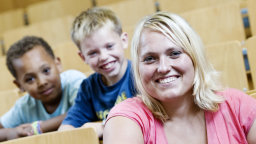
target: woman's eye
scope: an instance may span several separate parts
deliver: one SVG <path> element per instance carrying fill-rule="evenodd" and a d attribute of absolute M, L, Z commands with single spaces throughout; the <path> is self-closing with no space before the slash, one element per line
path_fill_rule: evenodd
<path fill-rule="evenodd" d="M 144 58 L 143 62 L 149 63 L 154 61 L 156 59 L 152 56 L 148 56 Z"/>
<path fill-rule="evenodd" d="M 182 55 L 182 52 L 180 51 L 173 51 L 170 53 L 170 57 L 174 58 L 178 58 L 181 53 Z"/>

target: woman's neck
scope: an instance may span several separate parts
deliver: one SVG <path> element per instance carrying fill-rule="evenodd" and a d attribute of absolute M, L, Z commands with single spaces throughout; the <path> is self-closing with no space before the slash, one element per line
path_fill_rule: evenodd
<path fill-rule="evenodd" d="M 193 93 L 188 93 L 190 94 L 186 94 L 186 95 L 174 98 L 170 101 L 162 103 L 163 106 L 166 112 L 169 117 L 169 120 L 179 119 L 177 120 L 183 119 L 187 119 L 189 117 L 193 117 L 197 115 L 197 113 L 201 112 L 202 111 L 194 102 L 194 98 L 192 94 Z"/>

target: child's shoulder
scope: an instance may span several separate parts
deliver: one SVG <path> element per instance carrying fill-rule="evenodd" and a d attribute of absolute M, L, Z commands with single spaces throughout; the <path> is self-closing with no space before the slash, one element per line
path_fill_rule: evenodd
<path fill-rule="evenodd" d="M 94 83 L 98 84 L 98 80 L 99 80 L 101 75 L 99 73 L 95 72 L 93 73 L 84 79 L 83 80 L 81 85 L 82 85 L 86 86 L 84 85 L 90 85 Z"/>
<path fill-rule="evenodd" d="M 36 105 L 36 104 L 38 100 L 37 100 L 27 93 L 21 97 L 16 101 L 15 106 L 22 109 L 24 107 L 26 107 Z"/>
<path fill-rule="evenodd" d="M 67 70 L 65 71 L 60 74 L 62 78 L 63 77 L 73 76 L 82 77 L 86 77 L 85 74 L 77 70 L 71 69 L 69 70 Z"/>
<path fill-rule="evenodd" d="M 61 82 L 64 83 L 68 83 L 73 82 L 80 81 L 86 78 L 85 74 L 79 71 L 75 70 L 69 70 L 65 71 L 60 74 Z"/>

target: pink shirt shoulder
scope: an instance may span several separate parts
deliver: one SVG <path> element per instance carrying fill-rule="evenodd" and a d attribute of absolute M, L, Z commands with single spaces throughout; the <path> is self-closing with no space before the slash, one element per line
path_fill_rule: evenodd
<path fill-rule="evenodd" d="M 113 108 L 111 110 L 108 116 L 107 120 L 108 120 L 113 117 L 118 116 L 123 116 L 128 118 L 136 122 L 140 127 L 142 131 L 142 133 L 144 137 L 144 143 L 147 144 L 157 144 L 155 143 L 167 144 L 167 140 L 166 140 L 164 132 L 162 129 L 163 127 L 162 122 L 155 118 L 151 112 L 138 97 L 133 97 L 135 98 L 130 98 L 120 103 Z"/>
<path fill-rule="evenodd" d="M 205 114 L 206 124 L 207 128 L 208 144 L 212 144 L 241 143 L 245 144 L 247 143 L 247 139 L 246 138 L 249 131 L 256 117 L 256 100 L 253 98 L 238 90 L 234 89 L 228 89 L 222 92 L 218 92 L 217 94 L 223 96 L 225 99 L 225 101 L 219 105 L 219 110 L 216 112 L 212 112 L 206 111 Z"/>

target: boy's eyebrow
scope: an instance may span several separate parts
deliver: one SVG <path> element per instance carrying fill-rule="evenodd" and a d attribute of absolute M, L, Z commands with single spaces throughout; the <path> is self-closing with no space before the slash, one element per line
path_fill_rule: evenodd
<path fill-rule="evenodd" d="M 22 78 L 25 78 L 26 77 L 35 75 L 35 73 L 33 72 L 27 72 L 29 73 L 25 73 Z M 40 66 L 39 70 L 43 70 L 45 67 L 49 67 L 49 65 L 47 64 L 42 64 L 44 65 Z"/>
<path fill-rule="evenodd" d="M 31 73 L 27 73 L 23 76 L 25 77 L 28 76 L 33 75 L 32 71 Z"/>
<path fill-rule="evenodd" d="M 90 54 L 91 52 L 95 52 L 97 50 L 94 49 L 92 50 L 90 50 L 86 51 L 86 54 Z"/>
<path fill-rule="evenodd" d="M 34 73 L 27 73 L 22 76 L 22 80 L 24 80 L 28 77 L 34 76 Z"/>
<path fill-rule="evenodd" d="M 116 43 L 114 41 L 110 41 L 108 42 L 107 42 L 103 45 L 105 46 L 112 45 Z"/>
<path fill-rule="evenodd" d="M 45 67 L 49 67 L 49 64 L 44 64 L 38 68 L 41 70 L 45 68 Z"/>

